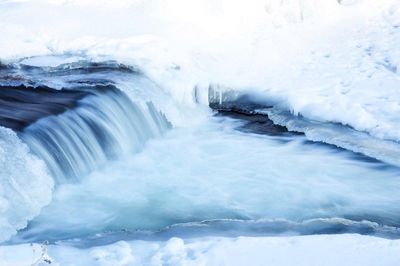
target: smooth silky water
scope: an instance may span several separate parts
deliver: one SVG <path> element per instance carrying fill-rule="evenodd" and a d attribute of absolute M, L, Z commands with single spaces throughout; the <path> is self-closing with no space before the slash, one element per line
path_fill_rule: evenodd
<path fill-rule="evenodd" d="M 18 135 L 29 147 L 31 152 L 45 163 L 55 182 L 51 203 L 41 209 L 40 214 L 31 219 L 34 214 L 25 217 L 30 222 L 8 243 L 67 240 L 76 245 L 90 246 L 126 239 L 150 239 L 174 236 L 220 235 L 224 236 L 335 233 L 351 232 L 398 238 L 400 234 L 400 169 L 363 156 L 327 145 L 308 141 L 304 135 L 283 133 L 273 135 L 259 134 L 243 129 L 244 121 L 217 115 L 203 105 L 181 107 L 156 85 L 132 68 L 112 62 L 89 64 L 81 62 L 48 69 L 30 67 L 6 70 L 29 78 L 30 82 L 66 88 L 80 86 L 109 86 L 122 89 L 125 93 L 113 89 L 103 93 L 96 93 L 79 101 L 78 107 L 58 115 L 44 118 L 26 128 Z M 171 127 L 168 116 L 181 113 L 181 122 Z M 52 190 L 37 183 L 37 192 Z M 166 115 L 159 113 L 159 107 Z"/>
<path fill-rule="evenodd" d="M 170 125 L 163 115 L 156 111 L 153 104 L 149 103 L 143 107 L 134 103 L 123 93 L 113 86 L 102 87 L 104 91 L 95 93 L 78 101 L 78 106 L 59 115 L 46 117 L 27 127 L 21 132 L 20 137 L 30 147 L 31 151 L 46 162 L 50 171 L 59 183 L 69 182 L 73 179 L 78 180 L 101 165 L 111 159 L 141 150 L 145 142 L 150 138 L 160 136 Z"/>
<path fill-rule="evenodd" d="M 140 153 L 128 154 L 83 178 L 81 182 L 59 186 L 55 192 L 52 201 L 13 241 L 18 242 L 46 240 L 95 239 L 89 245 L 109 239 L 136 238 L 178 235 L 223 235 L 304 234 L 354 232 L 392 237 L 400 236 L 397 228 L 400 224 L 400 169 L 327 145 L 311 143 L 299 135 L 268 136 L 242 132 L 236 129 L 242 122 L 231 118 L 210 116 L 208 120 L 204 120 L 189 128 L 175 128 L 162 137 L 149 141 Z"/>

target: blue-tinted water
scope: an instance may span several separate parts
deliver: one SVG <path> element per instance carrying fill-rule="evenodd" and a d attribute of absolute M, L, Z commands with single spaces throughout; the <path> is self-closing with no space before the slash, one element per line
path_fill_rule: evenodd
<path fill-rule="evenodd" d="M 13 238 L 11 242 L 53 241 L 78 239 L 78 245 L 96 245 L 131 238 L 151 239 L 175 236 L 222 235 L 228 236 L 254 235 L 342 233 L 351 232 L 397 238 L 399 234 L 400 218 L 400 169 L 362 155 L 324 144 L 312 142 L 303 135 L 277 131 L 270 134 L 258 124 L 250 125 L 245 121 L 217 115 L 205 106 L 180 107 L 136 69 L 112 62 L 101 64 L 79 63 L 55 68 L 13 68 L 4 70 L 17 76 L 23 74 L 26 79 L 20 80 L 14 78 L 3 81 L 14 84 L 36 84 L 41 82 L 47 86 L 70 88 L 77 86 L 114 85 L 124 91 L 130 102 L 127 107 L 126 96 L 109 106 L 105 97 L 90 104 L 99 104 L 88 113 L 86 107 L 69 111 L 69 115 L 47 118 L 35 124 L 21 136 L 36 155 L 47 163 L 50 169 L 53 163 L 62 165 L 59 152 L 65 150 L 84 171 L 77 171 L 74 175 L 79 182 L 63 182 L 56 186 L 51 203 L 42 209 L 40 214 Z M 109 157 L 103 156 L 99 165 L 95 156 L 85 156 L 106 143 L 97 138 L 105 130 L 120 152 Z M 180 113 L 186 123 L 180 123 L 169 130 L 168 113 Z M 80 131 L 74 117 L 102 125 L 87 128 L 91 134 Z M 40 144 L 34 146 L 38 131 L 40 136 L 54 137 L 52 147 Z M 140 144 L 140 149 L 128 148 L 131 142 Z M 141 111 L 141 115 L 131 113 L 137 106 Z M 55 180 L 59 178 L 57 171 L 51 171 Z M 166 119 L 157 109 L 167 112 Z M 43 133 L 55 129 L 57 134 Z M 76 135 L 80 141 L 70 141 Z M 89 121 L 84 114 L 93 116 Z M 156 128 L 163 124 L 162 131 Z"/>

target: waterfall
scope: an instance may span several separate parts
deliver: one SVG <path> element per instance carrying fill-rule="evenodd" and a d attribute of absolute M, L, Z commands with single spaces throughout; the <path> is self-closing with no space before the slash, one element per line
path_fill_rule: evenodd
<path fill-rule="evenodd" d="M 124 93 L 113 86 L 98 86 L 87 96 L 78 101 L 76 107 L 57 115 L 48 116 L 40 119 L 22 130 L 18 136 L 29 146 L 32 153 L 44 160 L 57 183 L 63 183 L 69 180 L 77 180 L 82 176 L 102 165 L 108 160 L 127 153 L 140 151 L 147 140 L 160 135 L 171 126 L 164 115 L 157 110 L 152 103 L 139 105 L 131 101 Z"/>

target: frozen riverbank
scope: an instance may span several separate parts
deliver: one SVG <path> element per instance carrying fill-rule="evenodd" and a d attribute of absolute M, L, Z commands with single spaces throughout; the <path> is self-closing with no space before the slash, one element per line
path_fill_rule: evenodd
<path fill-rule="evenodd" d="M 62 244 L 48 246 L 46 259 L 51 259 L 53 265 L 71 266 L 76 265 L 182 265 L 244 265 L 248 264 L 255 265 L 288 265 L 309 266 L 313 265 L 324 266 L 332 265 L 353 266 L 376 266 L 380 265 L 391 266 L 399 265 L 400 259 L 400 240 L 390 240 L 368 236 L 352 235 L 317 235 L 313 236 L 275 237 L 249 237 L 227 238 L 215 237 L 188 239 L 172 238 L 167 241 L 120 241 L 113 244 L 85 249 L 80 249 Z M 42 265 L 49 265 L 41 259 L 42 249 L 37 243 L 33 246 L 26 244 L 13 246 L 0 246 L 0 256 L 3 266 L 14 266 L 31 265 L 35 262 L 42 261 Z"/>
<path fill-rule="evenodd" d="M 72 55 L 100 60 L 110 58 L 139 67 L 153 80 L 159 84 L 181 104 L 192 105 L 195 92 L 201 97 L 209 83 L 217 83 L 236 89 L 251 89 L 269 98 L 274 98 L 291 113 L 322 122 L 336 122 L 367 132 L 376 138 L 400 141 L 400 100 L 398 90 L 399 84 L 400 52 L 398 46 L 400 39 L 400 3 L 395 0 L 364 0 L 344 1 L 292 0 L 288 1 L 254 0 L 246 2 L 221 0 L 217 1 L 194 0 L 183 2 L 175 0 L 161 1 L 123 0 L 111 1 L 38 0 L 33 1 L 0 1 L 0 45 L 1 49 L 0 60 L 10 62 L 26 57 L 41 55 Z M 40 65 L 50 65 L 58 62 L 51 58 L 47 60 L 41 58 Z"/>
<path fill-rule="evenodd" d="M 400 175 L 398 149 L 400 138 L 400 19 L 400 3 L 396 0 L 284 0 L 233 1 L 229 0 L 118 0 L 114 1 L 74 0 L 0 0 L 0 81 L 2 86 L 45 86 L 56 89 L 69 89 L 85 84 L 89 90 L 99 85 L 112 86 L 117 94 L 106 97 L 80 99 L 80 107 L 53 113 L 59 116 L 43 116 L 20 133 L 0 127 L 0 258 L 0 264 L 30 264 L 41 251 L 35 244 L 35 255 L 29 243 L 51 242 L 48 256 L 60 265 L 205 264 L 296 264 L 391 265 L 398 262 L 399 242 L 375 237 L 400 238 Z M 265 106 L 274 106 L 246 122 L 218 115 L 208 108 L 208 88 L 220 88 L 218 94 L 223 95 L 224 91 L 245 92 Z M 259 123 L 269 123 L 269 130 L 260 130 Z M 318 234 L 358 233 L 365 235 L 319 235 Z"/>

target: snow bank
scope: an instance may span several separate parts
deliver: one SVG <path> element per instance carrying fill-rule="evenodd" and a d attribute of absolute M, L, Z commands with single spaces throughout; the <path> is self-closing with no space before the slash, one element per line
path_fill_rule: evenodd
<path fill-rule="evenodd" d="M 39 214 L 42 207 L 50 202 L 53 185 L 53 179 L 48 175 L 46 167 L 44 163 L 29 153 L 28 147 L 20 141 L 15 133 L 9 129 L 0 127 L 0 223 L 0 242 L 7 240 L 9 237 L 15 234 L 17 230 L 26 227 L 28 221 Z"/>
<path fill-rule="evenodd" d="M 2 265 L 7 266 L 30 265 L 42 257 L 52 261 L 52 265 L 247 265 L 250 261 L 252 265 L 302 265 L 306 266 L 313 265 L 349 265 L 353 266 L 360 265 L 366 266 L 371 265 L 398 265 L 400 258 L 400 240 L 391 240 L 359 235 L 320 235 L 316 236 L 274 237 L 258 237 L 220 238 L 220 237 L 189 239 L 172 238 L 165 242 L 137 241 L 121 241 L 110 245 L 83 249 L 79 249 L 61 244 L 48 246 L 44 248 L 37 244 L 32 245 L 0 246 L 0 261 Z M 44 263 L 40 265 L 48 265 Z"/>
<path fill-rule="evenodd" d="M 94 58 L 107 56 L 140 67 L 148 76 L 159 84 L 180 103 L 193 106 L 193 87 L 197 87 L 198 95 L 205 91 L 210 82 L 223 84 L 232 88 L 251 88 L 270 97 L 280 96 L 282 106 L 293 112 L 314 120 L 336 122 L 348 125 L 382 139 L 400 140 L 400 80 L 398 72 L 400 61 L 400 23 L 399 19 L 400 3 L 395 0 L 359 0 L 337 1 L 298 0 L 278 1 L 269 0 L 237 1 L 220 0 L 162 1 L 122 0 L 110 2 L 104 1 L 38 0 L 34 1 L 1 1 L 0 8 L 0 60 L 7 61 L 31 55 L 76 54 Z"/>
<path fill-rule="evenodd" d="M 238 90 L 244 89 L 253 91 L 267 98 L 278 99 L 279 106 L 316 121 L 338 122 L 369 133 L 378 138 L 400 141 L 400 95 L 399 91 L 400 39 L 400 3 L 396 0 L 358 0 L 336 1 L 298 0 L 276 1 L 272 0 L 232 1 L 193 0 L 189 1 L 167 0 L 132 1 L 122 0 L 113 2 L 101 1 L 36 0 L 32 1 L 0 1 L 0 59 L 6 63 L 37 55 L 58 55 L 97 60 L 114 59 L 129 65 L 137 66 L 180 105 L 194 106 L 196 102 L 207 104 L 205 96 L 209 83 L 219 83 Z M 40 207 L 49 201 L 52 184 L 42 165 L 29 155 L 24 147 L 20 154 L 6 145 L 20 144 L 13 135 L 13 142 L 7 139 L 1 143 L 3 167 L 0 172 L 0 196 L 7 200 L 0 200 L 2 230 L 0 240 L 5 239 L 17 229 L 24 227 L 27 219 L 38 213 Z M 8 183 L 19 178 L 24 189 Z M 21 169 L 17 177 L 12 179 L 16 169 Z M 11 188 L 22 192 L 8 194 Z M 191 123 L 189 117 L 180 124 Z M 16 209 L 16 214 L 10 215 L 10 209 Z"/>

